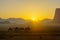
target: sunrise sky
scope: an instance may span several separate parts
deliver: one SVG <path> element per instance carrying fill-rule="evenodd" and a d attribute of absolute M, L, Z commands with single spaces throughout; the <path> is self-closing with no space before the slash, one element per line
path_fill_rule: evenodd
<path fill-rule="evenodd" d="M 43 19 L 48 18 L 53 19 L 55 11 L 55 9 L 60 7 L 60 0 L 0 0 L 0 17 L 5 18 L 20 18 L 29 19 L 33 18 L 42 20 Z"/>

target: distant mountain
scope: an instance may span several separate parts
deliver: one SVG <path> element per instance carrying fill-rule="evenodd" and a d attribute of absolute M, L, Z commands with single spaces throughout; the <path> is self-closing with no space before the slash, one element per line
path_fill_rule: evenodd
<path fill-rule="evenodd" d="M 0 24 L 4 24 L 8 23 L 13 24 L 25 24 L 26 22 L 27 21 L 21 18 L 14 18 L 2 19 L 0 17 Z"/>
<path fill-rule="evenodd" d="M 9 23 L 18 24 L 25 24 L 26 22 L 24 19 L 20 18 L 8 18 L 7 21 L 11 22 Z"/>
<path fill-rule="evenodd" d="M 5 19 L 0 19 L 0 24 L 9 24 L 10 22 Z"/>

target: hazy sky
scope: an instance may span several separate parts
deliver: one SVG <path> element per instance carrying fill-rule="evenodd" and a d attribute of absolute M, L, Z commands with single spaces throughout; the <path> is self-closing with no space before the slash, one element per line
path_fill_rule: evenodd
<path fill-rule="evenodd" d="M 5 18 L 13 18 L 11 17 L 16 18 L 20 18 L 31 19 L 32 17 L 42 19 L 48 18 L 52 19 L 54 17 L 55 9 L 60 7 L 60 0 L 0 0 L 0 17 Z"/>

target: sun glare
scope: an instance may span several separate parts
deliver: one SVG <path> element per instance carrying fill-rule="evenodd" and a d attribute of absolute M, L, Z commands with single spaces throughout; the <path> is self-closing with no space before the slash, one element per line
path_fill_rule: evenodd
<path fill-rule="evenodd" d="M 36 17 L 31 17 L 31 20 L 35 22 L 38 22 L 39 19 Z"/>
<path fill-rule="evenodd" d="M 34 21 L 37 19 L 33 18 L 31 19 Z"/>

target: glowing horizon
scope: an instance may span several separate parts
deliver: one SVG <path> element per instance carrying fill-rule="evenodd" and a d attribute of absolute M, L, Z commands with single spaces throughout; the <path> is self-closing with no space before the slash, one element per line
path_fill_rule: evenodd
<path fill-rule="evenodd" d="M 59 2 L 60 0 L 4 0 L 0 0 L 0 17 L 3 18 L 18 18 L 29 19 L 33 20 L 32 19 L 34 16 L 35 20 L 42 20 L 46 18 L 53 19 L 54 17 L 55 9 L 60 7 L 59 3 L 60 4 L 60 2 Z M 32 16 L 33 16 L 33 17 L 32 18 Z"/>

